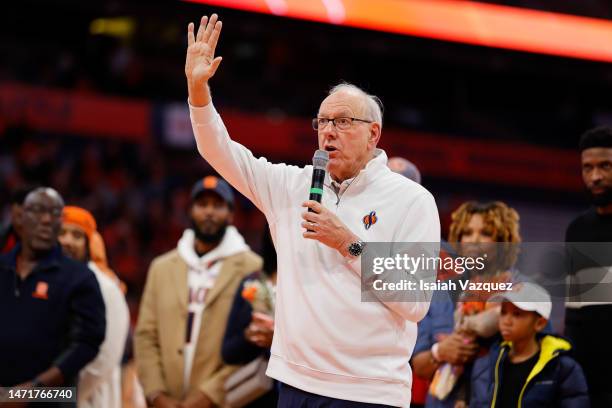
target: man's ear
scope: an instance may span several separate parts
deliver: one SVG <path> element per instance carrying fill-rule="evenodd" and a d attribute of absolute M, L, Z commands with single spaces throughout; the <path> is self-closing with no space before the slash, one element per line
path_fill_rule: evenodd
<path fill-rule="evenodd" d="M 234 208 L 230 207 L 229 208 L 229 213 L 227 219 L 227 221 L 228 225 L 232 225 L 234 220 Z"/>
<path fill-rule="evenodd" d="M 369 142 L 374 146 L 372 147 L 376 147 L 379 142 L 381 135 L 381 129 L 382 131 L 380 124 L 376 122 L 373 122 L 370 127 L 370 129 Z"/>
<path fill-rule="evenodd" d="M 15 227 L 19 234 L 20 232 L 21 234 L 22 224 L 23 226 L 24 211 L 23 206 L 14 206 L 11 210 L 10 216 L 10 220 L 11 224 Z"/>

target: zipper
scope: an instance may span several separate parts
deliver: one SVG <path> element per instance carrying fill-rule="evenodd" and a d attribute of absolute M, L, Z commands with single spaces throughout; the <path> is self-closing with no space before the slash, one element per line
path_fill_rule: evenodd
<path fill-rule="evenodd" d="M 522 404 L 522 399 L 525 391 L 529 382 L 527 381 L 524 385 L 519 395 L 518 402 L 518 408 L 521 408 Z"/>
<path fill-rule="evenodd" d="M 20 297 L 19 282 L 19 278 L 16 271 L 15 272 L 15 277 L 14 281 L 15 289 L 14 291 L 15 297 Z"/>
<path fill-rule="evenodd" d="M 338 209 L 341 197 L 342 196 L 338 193 L 340 192 L 341 182 L 339 185 L 338 191 L 336 191 L 333 187 L 333 183 L 332 185 L 330 181 L 330 187 L 332 191 L 334 191 L 335 194 L 337 198 L 337 200 L 335 204 Z M 360 175 L 359 173 L 348 185 L 342 194 L 343 195 L 346 193 L 351 186 L 357 179 Z"/>
<path fill-rule="evenodd" d="M 548 361 L 537 371 L 538 363 L 542 360 L 541 350 L 540 352 L 540 356 L 537 361 L 536 364 L 527 378 L 527 380 L 524 385 L 519 395 L 518 402 L 518 408 L 522 408 L 522 399 L 527 388 L 531 380 L 537 376 L 548 362 Z M 553 359 L 557 354 L 559 353 L 553 353 Z M 534 370 L 536 370 L 535 372 L 534 374 Z"/>
<path fill-rule="evenodd" d="M 499 366 L 502 358 L 505 352 L 505 349 L 502 349 L 497 359 L 495 366 L 494 376 L 495 380 L 494 384 L 495 384 L 494 389 L 493 400 L 492 398 L 491 408 L 494 408 L 496 404 L 496 401 L 499 383 Z M 520 407 L 520 402 L 519 405 Z"/>

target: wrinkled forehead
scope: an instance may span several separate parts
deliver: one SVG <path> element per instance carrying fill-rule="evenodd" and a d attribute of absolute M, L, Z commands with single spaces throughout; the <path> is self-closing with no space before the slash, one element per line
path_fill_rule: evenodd
<path fill-rule="evenodd" d="M 319 116 L 332 118 L 339 117 L 362 117 L 365 113 L 366 104 L 365 97 L 354 92 L 344 91 L 340 91 L 328 96 L 322 101 L 318 112 Z"/>

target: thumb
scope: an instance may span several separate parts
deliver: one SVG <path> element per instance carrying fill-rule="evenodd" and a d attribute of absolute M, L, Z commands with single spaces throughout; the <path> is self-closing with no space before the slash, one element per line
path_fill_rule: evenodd
<path fill-rule="evenodd" d="M 216 72 L 222 60 L 222 57 L 217 57 L 213 60 L 211 70 L 211 76 L 213 76 Z"/>

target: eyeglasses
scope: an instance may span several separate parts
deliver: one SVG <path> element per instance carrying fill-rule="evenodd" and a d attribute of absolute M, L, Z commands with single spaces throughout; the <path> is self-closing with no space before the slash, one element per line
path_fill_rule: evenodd
<path fill-rule="evenodd" d="M 347 117 L 339 117 L 334 119 L 322 118 L 316 118 L 312 119 L 312 126 L 314 130 L 321 130 L 325 128 L 328 123 L 332 123 L 336 129 L 341 130 L 347 130 L 353 125 L 353 121 L 357 121 L 367 123 L 372 123 L 372 121 L 357 118 Z"/>
<path fill-rule="evenodd" d="M 36 204 L 33 205 L 25 206 L 24 211 L 28 212 L 34 215 L 39 217 L 46 213 L 51 215 L 53 217 L 61 217 L 63 209 L 60 207 L 48 207 Z"/>

